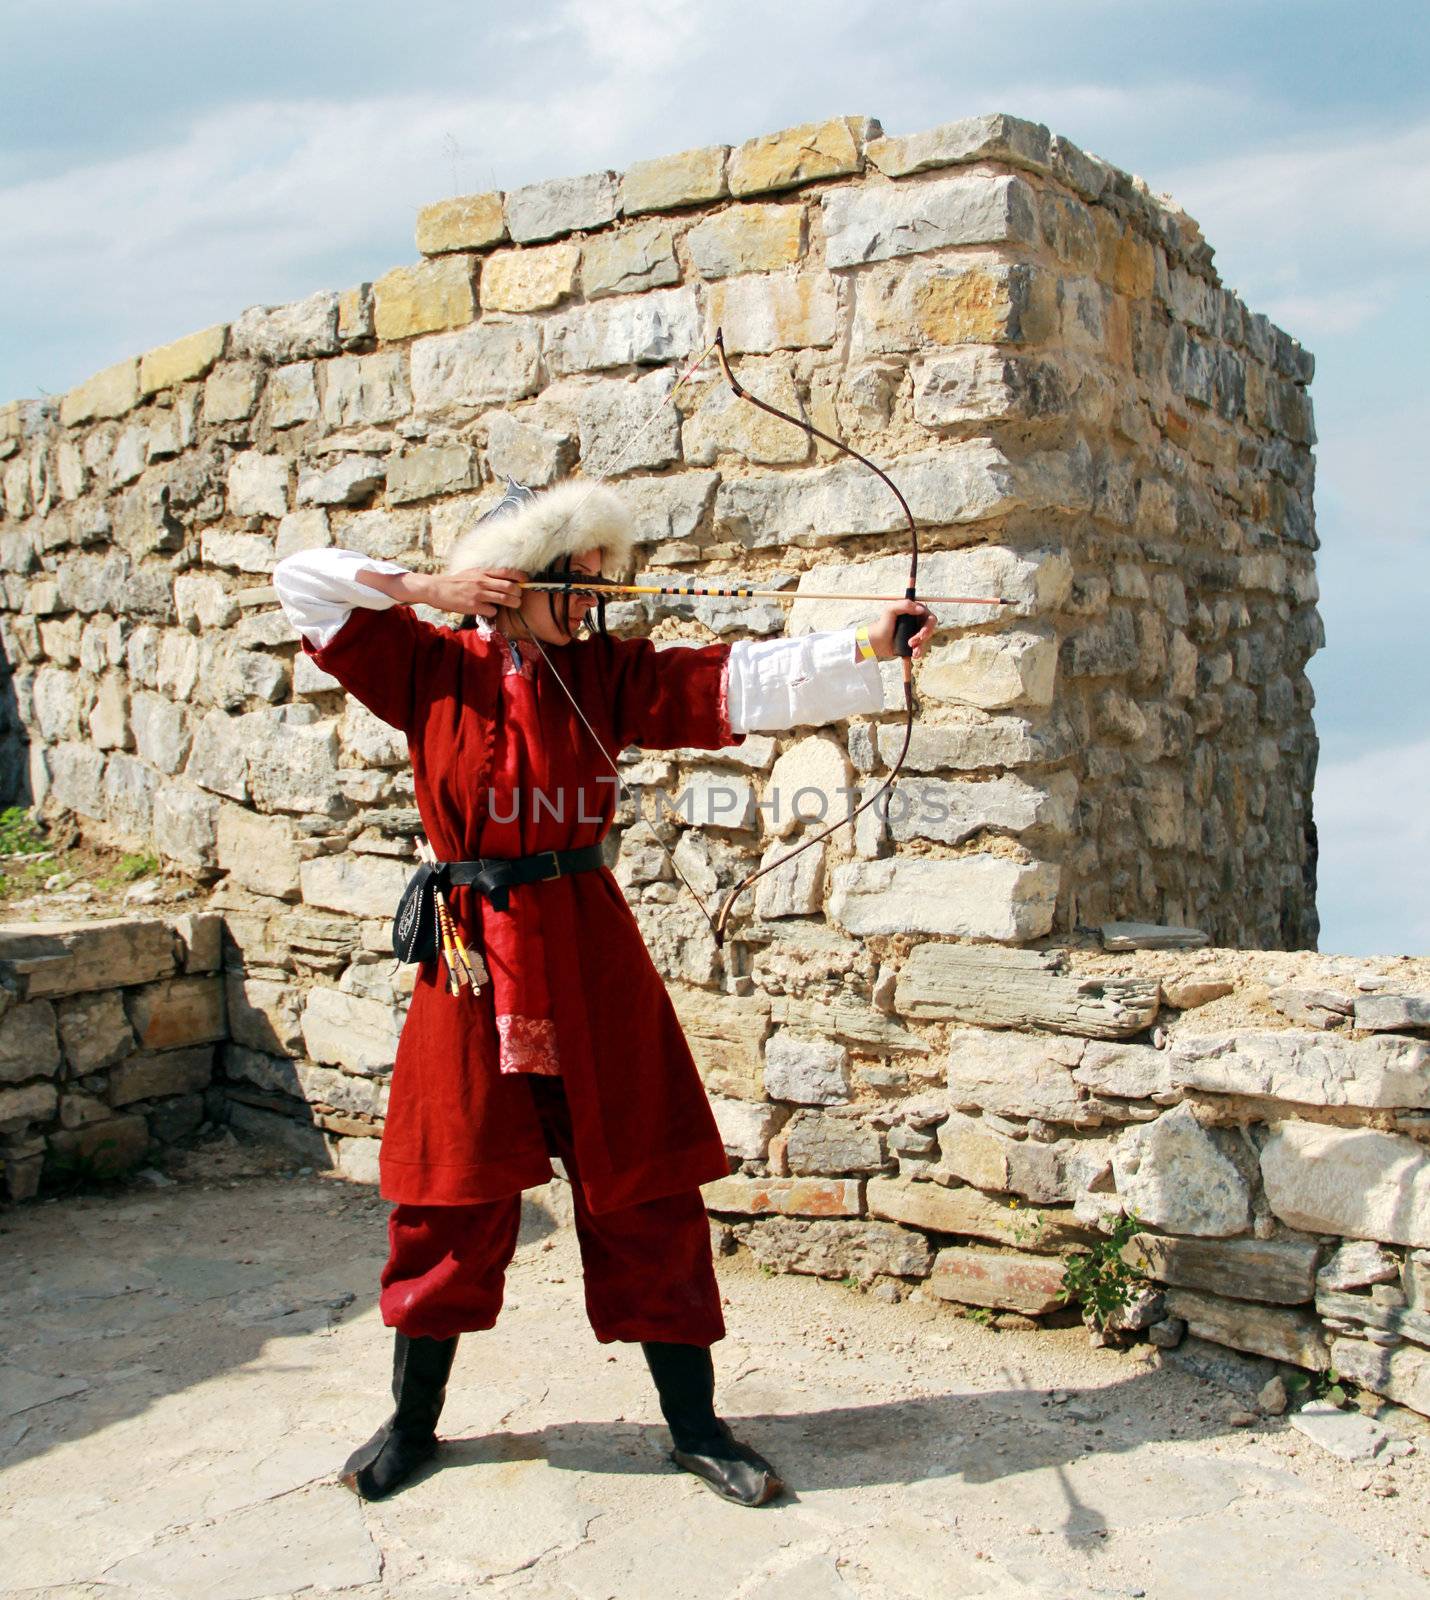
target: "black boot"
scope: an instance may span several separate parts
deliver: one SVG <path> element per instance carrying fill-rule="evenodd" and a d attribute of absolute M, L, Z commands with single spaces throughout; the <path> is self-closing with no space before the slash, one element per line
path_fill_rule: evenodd
<path fill-rule="evenodd" d="M 662 1412 L 671 1431 L 674 1447 L 670 1457 L 677 1465 L 699 1477 L 724 1498 L 745 1506 L 760 1506 L 781 1493 L 784 1486 L 772 1465 L 754 1450 L 735 1439 L 727 1425 L 714 1414 L 714 1364 L 708 1347 L 683 1344 L 647 1342 L 641 1345 L 656 1385 Z"/>
<path fill-rule="evenodd" d="M 435 1427 L 445 1398 L 445 1390 L 459 1338 L 442 1340 L 423 1337 L 410 1338 L 398 1332 L 395 1341 L 392 1390 L 397 1409 L 369 1441 L 352 1454 L 341 1470 L 340 1481 L 364 1499 L 376 1500 L 394 1491 L 437 1452 Z"/>

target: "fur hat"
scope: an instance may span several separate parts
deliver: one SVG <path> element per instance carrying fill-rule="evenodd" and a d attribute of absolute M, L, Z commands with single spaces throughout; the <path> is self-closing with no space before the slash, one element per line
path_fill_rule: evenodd
<path fill-rule="evenodd" d="M 510 479 L 503 500 L 456 540 L 448 556 L 448 573 L 475 566 L 487 569 L 510 568 L 532 574 L 541 573 L 562 557 L 593 549 L 601 552 L 601 574 L 607 577 L 621 577 L 630 565 L 635 542 L 630 514 L 620 496 L 605 486 L 574 480 L 537 494 Z"/>

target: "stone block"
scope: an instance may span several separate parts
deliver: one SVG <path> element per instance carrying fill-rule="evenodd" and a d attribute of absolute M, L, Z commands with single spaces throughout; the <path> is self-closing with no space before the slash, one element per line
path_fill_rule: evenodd
<path fill-rule="evenodd" d="M 343 803 L 338 784 L 338 740 L 334 724 L 321 722 L 307 725 L 284 722 L 265 722 L 246 751 L 248 780 L 254 802 L 259 810 L 333 815 L 339 813 Z"/>
<path fill-rule="evenodd" d="M 518 399 L 535 392 L 539 385 L 540 333 L 532 322 L 479 323 L 461 332 L 418 340 L 411 351 L 411 381 L 415 404 L 420 411 L 475 409 Z"/>
<path fill-rule="evenodd" d="M 1034 1117 L 1053 1122 L 1071 1122 L 1078 1116 L 1080 1097 L 1072 1071 L 1083 1051 L 1080 1043 L 1060 1038 L 978 1028 L 959 1028 L 949 1034 L 947 1080 L 953 1106 L 1024 1118 Z"/>
<path fill-rule="evenodd" d="M 1024 863 L 988 853 L 942 860 L 913 857 L 850 863 L 835 868 L 829 906 L 830 920 L 841 929 L 856 935 L 903 933 L 931 934 L 1015 943 L 1040 937 L 1051 929 L 1062 869 L 1053 862 Z"/>
<path fill-rule="evenodd" d="M 340 1176 L 350 1182 L 373 1186 L 379 1185 L 380 1179 L 379 1153 L 380 1141 L 376 1138 L 345 1137 L 332 1141 L 336 1168 Z"/>
<path fill-rule="evenodd" d="M 130 711 L 136 750 L 140 758 L 164 774 L 174 774 L 182 768 L 188 756 L 192 742 L 187 709 L 166 697 L 147 691 L 141 691 L 134 696 Z"/>
<path fill-rule="evenodd" d="M 385 464 L 365 455 L 353 455 L 340 458 L 325 467 L 306 467 L 300 470 L 296 497 L 299 505 L 344 506 L 361 504 L 382 488 L 385 480 Z"/>
<path fill-rule="evenodd" d="M 827 263 L 832 268 L 856 266 L 864 263 L 955 246 L 1035 243 L 1038 235 L 1032 187 L 1021 177 L 983 173 L 969 173 L 915 184 L 834 190 L 823 196 Z"/>
<path fill-rule="evenodd" d="M 333 292 L 319 291 L 298 302 L 276 307 L 255 306 L 245 311 L 231 328 L 230 349 L 235 354 L 251 356 L 271 365 L 339 353 L 337 336 L 338 296 Z"/>
<path fill-rule="evenodd" d="M 328 1140 L 323 1131 L 304 1116 L 280 1113 L 230 1100 L 225 1107 L 226 1120 L 233 1129 L 266 1145 L 284 1149 L 294 1158 L 319 1170 L 328 1170 L 332 1161 Z"/>
<path fill-rule="evenodd" d="M 728 192 L 725 175 L 728 146 L 695 148 L 672 156 L 635 162 L 620 179 L 620 211 L 625 215 L 676 209 L 683 206 L 700 205 L 723 198 Z"/>
<path fill-rule="evenodd" d="M 851 1088 L 849 1053 L 844 1046 L 829 1040 L 811 1037 L 802 1038 L 781 1029 L 768 1041 L 765 1051 L 764 1090 L 772 1099 L 808 1105 L 831 1105 L 847 1103 Z"/>
<path fill-rule="evenodd" d="M 202 415 L 204 423 L 216 425 L 247 420 L 254 412 L 262 384 L 262 373 L 255 363 L 231 361 L 223 363 L 210 373 L 205 383 Z"/>
<path fill-rule="evenodd" d="M 328 547 L 332 542 L 328 512 L 320 508 L 292 511 L 281 519 L 276 534 L 274 552 L 278 560 L 301 551 Z"/>
<path fill-rule="evenodd" d="M 228 333 L 227 324 L 219 324 L 189 335 L 164 346 L 146 352 L 139 360 L 139 386 L 141 397 L 147 397 L 162 390 L 205 377 L 223 353 Z"/>
<path fill-rule="evenodd" d="M 946 1301 L 1019 1311 L 1033 1317 L 1056 1310 L 1067 1303 L 1061 1286 L 1065 1269 L 1062 1261 L 1020 1253 L 954 1246 L 938 1251 L 928 1285 L 933 1293 Z"/>
<path fill-rule="evenodd" d="M 1051 274 L 1025 264 L 955 258 L 870 267 L 861 272 L 851 328 L 851 352 L 855 359 L 901 356 L 909 352 L 928 352 L 931 359 L 920 371 L 916 417 L 932 427 L 952 424 L 959 409 L 1012 407 L 1014 414 L 1055 415 L 1063 409 L 1068 386 L 1057 369 L 1045 363 L 1014 366 L 1011 355 L 1000 378 L 995 354 L 979 365 L 957 348 L 1017 345 L 1050 341 L 1056 337 L 1057 283 Z M 1000 393 L 1005 384 L 1012 392 L 1007 399 Z"/>
<path fill-rule="evenodd" d="M 0 1087 L 0 1129 L 8 1133 L 21 1130 L 30 1124 L 47 1122 L 53 1119 L 59 1102 L 58 1090 L 53 1083 L 32 1082 L 18 1087 Z"/>
<path fill-rule="evenodd" d="M 941 317 L 926 300 L 924 305 L 931 314 L 920 323 L 930 343 L 964 345 L 917 363 L 913 369 L 914 420 L 929 428 L 953 428 L 974 422 L 1042 419 L 1068 410 L 1070 384 L 1054 364 L 1015 357 L 1004 350 L 964 342 L 976 331 L 976 274 L 970 272 L 959 278 L 937 280 L 949 286 Z M 1019 280 L 1006 272 L 995 279 L 1000 289 L 990 299 L 988 309 L 1001 333 L 1008 337 L 1018 332 L 1013 291 Z M 878 325 L 871 319 L 867 331 Z"/>
<path fill-rule="evenodd" d="M 46 1000 L 36 1000 L 10 1009 L 0 1018 L 0 1083 L 20 1083 L 32 1078 L 54 1076 L 63 1064 L 57 1035 L 55 1008 Z"/>
<path fill-rule="evenodd" d="M 180 949 L 180 964 L 185 973 L 215 972 L 220 967 L 224 918 L 217 912 L 185 913 L 174 918 L 172 924 Z"/>
<path fill-rule="evenodd" d="M 202 718 L 195 729 L 191 750 L 185 770 L 186 776 L 198 786 L 238 801 L 246 801 L 249 797 L 247 777 L 247 743 L 242 722 L 224 712 L 212 710 Z"/>
<path fill-rule="evenodd" d="M 1210 942 L 1207 935 L 1199 929 L 1176 926 L 1135 922 L 1111 922 L 1102 925 L 1100 930 L 1105 948 L 1110 951 L 1126 951 L 1142 949 L 1191 949 L 1203 947 Z"/>
<path fill-rule="evenodd" d="M 855 1179 L 786 1178 L 754 1178 L 731 1176 L 703 1186 L 702 1195 L 707 1209 L 719 1213 L 747 1216 L 855 1217 L 861 1215 L 861 1183 Z"/>
<path fill-rule="evenodd" d="M 1267 1201 L 1274 1215 L 1288 1226 L 1309 1232 L 1337 1234 L 1418 1248 L 1430 1247 L 1430 1151 L 1409 1137 L 1368 1128 L 1348 1128 L 1290 1120 L 1273 1122 L 1271 1136 L 1261 1150 L 1260 1165 Z"/>
<path fill-rule="evenodd" d="M 390 920 L 411 871 L 407 865 L 393 858 L 346 853 L 320 857 L 301 863 L 300 874 L 303 900 L 306 904 L 358 916 Z"/>
<path fill-rule="evenodd" d="M 1330 1361 L 1323 1332 L 1313 1315 L 1302 1310 L 1280 1309 L 1187 1288 L 1168 1288 L 1165 1298 L 1167 1314 L 1185 1319 L 1189 1333 L 1198 1338 L 1317 1371 L 1324 1371 Z"/>
<path fill-rule="evenodd" d="M 802 464 L 810 457 L 810 439 L 803 429 L 770 415 L 740 399 L 723 383 L 704 390 L 683 425 L 683 447 L 687 461 L 709 465 L 727 451 L 761 464 Z M 803 403 L 785 357 L 772 362 L 742 362 L 741 380 L 751 392 L 788 413 L 800 415 Z M 741 615 L 749 615 L 750 606 L 741 607 Z"/>
<path fill-rule="evenodd" d="M 136 918 L 115 918 L 83 923 L 26 923 L 0 927 L 0 963 L 6 964 L 25 998 L 36 999 L 135 985 L 168 976 L 177 969 L 173 930 L 158 920 Z"/>
<path fill-rule="evenodd" d="M 411 266 L 394 268 L 373 283 L 374 323 L 377 339 L 386 342 L 462 327 L 473 321 L 477 313 L 476 266 L 473 258 L 464 255 L 439 256 Z"/>
<path fill-rule="evenodd" d="M 1354 1004 L 1354 1026 L 1361 1031 L 1424 1032 L 1430 1029 L 1430 995 L 1387 994 L 1357 995 Z"/>
<path fill-rule="evenodd" d="M 806 210 L 801 203 L 777 203 L 736 206 L 700 221 L 686 236 L 691 262 L 702 278 L 715 279 L 748 272 L 776 272 L 797 262 L 804 253 Z"/>
<path fill-rule="evenodd" d="M 59 1035 L 72 1075 L 79 1077 L 101 1071 L 128 1056 L 137 1048 L 135 1037 L 119 990 L 109 990 L 62 1000 L 57 1008 Z M 6 1023 L 0 1023 L 0 1050 L 4 1049 Z M 0 1063 L 0 1078 L 5 1075 L 4 1065 Z"/>
<path fill-rule="evenodd" d="M 91 818 L 101 818 L 104 813 L 103 782 L 105 759 L 103 753 L 88 746 L 74 743 L 62 743 L 49 748 L 44 754 L 51 794 L 55 802 L 63 808 Z"/>
<path fill-rule="evenodd" d="M 1203 1036 L 1181 1036 L 1175 1041 L 1172 1054 L 1173 1081 L 1179 1086 L 1215 1093 L 1247 1094 L 1315 1105 L 1430 1108 L 1430 1046 L 1423 1041 L 1391 1037 L 1351 1039 L 1314 1030 L 1286 1029 Z"/>
<path fill-rule="evenodd" d="M 140 397 L 139 362 L 130 358 L 103 370 L 66 393 L 60 400 L 60 422 L 67 427 L 97 419 L 115 418 L 124 415 L 138 404 Z"/>
<path fill-rule="evenodd" d="M 776 350 L 828 347 L 833 344 L 839 332 L 839 297 L 836 282 L 823 272 L 789 270 L 785 272 L 734 277 L 718 280 L 707 289 L 706 317 L 707 333 L 722 329 L 728 354 L 765 353 Z"/>
<path fill-rule="evenodd" d="M 412 410 L 412 399 L 407 382 L 404 355 L 400 352 L 381 352 L 376 354 L 342 356 L 325 363 L 322 416 L 331 427 L 353 427 L 395 421 L 407 415 Z M 272 402 L 272 383 L 270 379 L 270 406 Z"/>
<path fill-rule="evenodd" d="M 816 548 L 849 536 L 893 533 L 905 526 L 897 502 L 867 469 L 838 464 L 803 471 L 732 478 L 720 483 L 714 516 L 721 535 L 749 548 L 766 549 L 791 545 Z M 982 440 L 949 446 L 935 455 L 908 457 L 888 465 L 918 520 L 924 524 L 951 525 L 975 522 L 1021 509 L 1026 502 L 1016 487 L 1013 466 L 996 446 Z M 810 589 L 856 588 L 855 572 L 866 578 L 881 565 L 873 561 L 854 567 L 822 567 L 801 583 Z M 969 606 L 960 619 L 970 626 L 998 615 L 999 608 L 988 607 L 988 616 Z M 935 589 L 920 564 L 921 580 L 931 591 L 999 595 L 999 590 Z M 791 616 L 791 631 L 808 631 L 831 624 L 809 622 L 807 612 L 798 630 Z M 987 559 L 986 568 L 1013 566 L 1006 555 Z M 907 581 L 907 558 L 903 558 L 899 594 Z M 979 565 L 970 558 L 966 564 L 975 572 Z"/>
<path fill-rule="evenodd" d="M 636 380 L 599 380 L 582 388 L 576 398 L 581 460 L 585 475 L 598 478 L 645 468 L 661 468 L 680 459 L 680 417 L 675 407 L 665 403 L 675 383 L 675 373 L 663 369 Z"/>
<path fill-rule="evenodd" d="M 605 171 L 577 177 L 549 180 L 521 187 L 504 195 L 506 225 L 511 238 L 519 243 L 547 239 L 578 231 L 600 228 L 614 221 L 617 214 L 617 194 L 615 173 Z"/>
<path fill-rule="evenodd" d="M 218 976 L 196 975 L 171 979 L 135 990 L 127 996 L 128 1014 L 141 1049 L 152 1051 L 172 1051 L 184 1047 L 216 1042 L 228 1036 L 223 984 Z"/>
<path fill-rule="evenodd" d="M 481 299 L 483 310 L 520 313 L 551 309 L 574 295 L 581 258 L 580 246 L 568 243 L 497 252 L 482 266 Z"/>
<path fill-rule="evenodd" d="M 391 504 L 402 504 L 470 490 L 480 485 L 480 471 L 476 453 L 470 445 L 454 443 L 420 445 L 391 456 L 387 465 L 387 497 Z"/>
<path fill-rule="evenodd" d="M 274 369 L 269 377 L 266 399 L 268 421 L 274 429 L 283 429 L 318 419 L 320 412 L 314 362 L 291 363 Z"/>
<path fill-rule="evenodd" d="M 857 174 L 863 166 L 862 147 L 866 139 L 879 135 L 878 123 L 863 117 L 843 117 L 805 124 L 747 141 L 731 150 L 728 162 L 729 192 L 736 197 L 779 190 L 834 177 Z"/>
<path fill-rule="evenodd" d="M 557 313 L 544 323 L 547 358 L 552 371 L 558 375 L 632 365 L 660 364 L 693 354 L 699 341 L 699 319 L 692 289 L 672 288 L 619 297 Z"/>
<path fill-rule="evenodd" d="M 770 1000 L 764 995 L 741 997 L 713 993 L 684 984 L 671 984 L 669 994 L 701 1075 L 711 1092 L 755 1103 L 763 1099 L 763 1044 L 770 1031 Z"/>
<path fill-rule="evenodd" d="M 726 1098 L 718 1095 L 711 1098 L 711 1107 L 727 1154 L 739 1160 L 763 1160 L 768 1152 L 770 1139 L 783 1123 L 786 1114 L 781 1108 L 761 1102 Z"/>
<path fill-rule="evenodd" d="M 117 1176 L 134 1168 L 146 1159 L 151 1141 L 148 1127 L 143 1115 L 128 1114 L 89 1124 L 81 1128 L 51 1134 L 48 1139 L 49 1163 L 66 1171 L 81 1167 L 99 1177 Z"/>
<path fill-rule="evenodd" d="M 611 295 L 637 292 L 678 283 L 681 277 L 669 225 L 655 221 L 633 225 L 589 239 L 582 248 L 582 289 L 588 301 Z"/>
<path fill-rule="evenodd" d="M 1383 1348 L 1361 1339 L 1339 1338 L 1330 1343 L 1329 1360 L 1339 1374 L 1357 1384 L 1423 1416 L 1430 1416 L 1430 1354 L 1409 1346 L 1393 1349 Z"/>
<path fill-rule="evenodd" d="M 237 454 L 231 462 L 227 477 L 229 511 L 238 516 L 282 517 L 288 510 L 288 463 L 280 456 L 254 451 Z"/>
<path fill-rule="evenodd" d="M 374 338 L 372 283 L 363 283 L 338 293 L 337 331 L 340 342 L 345 345 L 366 341 Z"/>
<path fill-rule="evenodd" d="M 1160 1005 L 1159 986 L 1155 980 L 1082 977 L 1066 973 L 1066 960 L 1054 952 L 1009 950 L 926 943 L 915 948 L 901 970 L 896 991 L 895 1008 L 905 1016 L 932 1020 L 945 1019 L 1005 1028 L 1044 1028 L 1096 1038 L 1127 1038 L 1152 1025 Z"/>
<path fill-rule="evenodd" d="M 1071 1073 L 1075 1082 L 1098 1094 L 1108 1094 L 1130 1099 L 1149 1099 L 1160 1097 L 1159 1103 L 1165 1103 L 1175 1095 L 1169 1052 L 1145 1045 L 1090 1043 L 1083 1047 Z"/>
<path fill-rule="evenodd" d="M 881 137 L 868 142 L 865 153 L 869 164 L 888 177 L 899 178 L 928 170 L 983 161 L 1004 161 L 1042 172 L 1056 171 L 1067 180 L 1047 127 L 1005 114 L 987 114 L 963 119 L 905 137 Z"/>
<path fill-rule="evenodd" d="M 902 777 L 887 805 L 876 808 L 886 813 L 889 836 L 898 842 L 923 838 L 956 845 L 985 830 L 1020 834 L 1039 828 L 1059 837 L 1072 833 L 1078 787 L 1073 773 L 1055 773 L 1045 781 L 1032 781 L 1010 774 L 978 780 Z"/>
<path fill-rule="evenodd" d="M 226 975 L 226 1001 L 230 1035 L 237 1044 L 254 1051 L 286 1055 L 301 1053 L 303 1046 L 301 1023 L 302 994 L 286 983 L 231 972 Z"/>
<path fill-rule="evenodd" d="M 929 1274 L 933 1254 L 923 1236 L 886 1222 L 821 1219 L 807 1221 L 778 1217 L 755 1221 L 742 1236 L 758 1264 L 779 1270 L 836 1279 L 851 1277 L 866 1284 L 881 1275 L 921 1278 Z"/>
<path fill-rule="evenodd" d="M 934 1233 L 970 1237 L 1017 1246 L 1028 1251 L 1054 1251 L 1067 1243 L 1087 1240 L 1089 1230 L 1052 1212 L 1030 1213 L 970 1186 L 946 1187 L 939 1184 L 876 1177 L 869 1180 L 866 1191 L 867 1214 Z"/>
<path fill-rule="evenodd" d="M 348 698 L 340 727 L 340 736 L 344 753 L 352 764 L 366 768 L 390 768 L 405 767 L 409 760 L 406 736 L 377 717 L 357 700 Z"/>
<path fill-rule="evenodd" d="M 881 1172 L 887 1164 L 884 1140 L 877 1129 L 857 1115 L 838 1111 L 811 1111 L 797 1112 L 785 1129 L 787 1161 L 791 1172 L 798 1176 L 833 1174 L 867 1174 Z"/>
<path fill-rule="evenodd" d="M 1126 1130 L 1111 1157 L 1117 1188 L 1126 1210 L 1148 1226 L 1163 1232 L 1198 1237 L 1224 1238 L 1248 1232 L 1252 1221 L 1252 1183 L 1247 1161 L 1234 1159 L 1235 1136 L 1203 1127 L 1190 1106 L 1183 1104 L 1164 1112 L 1152 1122 Z"/>
<path fill-rule="evenodd" d="M 1123 1251 L 1125 1261 L 1163 1283 L 1213 1292 L 1236 1299 L 1295 1305 L 1311 1301 L 1316 1289 L 1316 1265 L 1321 1249 L 1312 1241 L 1288 1240 L 1175 1238 L 1143 1233 L 1135 1235 Z"/>
<path fill-rule="evenodd" d="M 920 692 L 935 699 L 992 710 L 1015 708 L 1046 708 L 1052 705 L 1058 650 L 1056 639 L 1049 633 L 1019 632 L 994 635 L 970 635 L 935 648 L 928 655 L 920 676 Z"/>
<path fill-rule="evenodd" d="M 424 257 L 454 252 L 481 250 L 506 238 L 506 227 L 503 213 L 502 196 L 498 191 L 453 197 L 424 206 L 419 212 L 416 225 L 416 246 Z"/>
<path fill-rule="evenodd" d="M 167 1050 L 156 1054 L 134 1056 L 114 1067 L 110 1072 L 108 1096 L 112 1105 L 123 1106 L 139 1101 L 169 1096 L 197 1093 L 209 1087 L 212 1081 L 215 1054 L 212 1044 Z M 217 980 L 199 980 L 216 985 Z"/>
<path fill-rule="evenodd" d="M 309 991 L 302 1015 L 303 1036 L 308 1055 L 316 1062 L 337 1066 L 364 1077 L 388 1073 L 394 1063 L 400 1026 L 393 1007 L 322 986 Z"/>
<path fill-rule="evenodd" d="M 499 480 L 509 475 L 531 488 L 544 487 L 567 474 L 575 456 L 572 437 L 566 432 L 554 431 L 500 410 L 492 415 L 489 422 L 486 452 L 487 468 L 492 477 Z"/>
<path fill-rule="evenodd" d="M 205 1096 L 200 1092 L 173 1098 L 147 1108 L 146 1119 L 152 1140 L 162 1144 L 172 1144 L 191 1137 L 206 1120 Z"/>
<path fill-rule="evenodd" d="M 824 847 L 815 847 L 791 856 L 784 845 L 777 842 L 768 847 L 759 864 L 766 874 L 759 879 L 755 892 L 755 912 L 761 920 L 814 915 L 822 910 L 826 865 Z"/>

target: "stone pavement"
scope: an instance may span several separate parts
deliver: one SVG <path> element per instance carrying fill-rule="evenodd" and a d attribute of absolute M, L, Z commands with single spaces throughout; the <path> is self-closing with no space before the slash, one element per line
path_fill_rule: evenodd
<path fill-rule="evenodd" d="M 366 1507 L 332 1481 L 333 1468 L 383 1418 L 391 1343 L 372 1303 L 386 1209 L 367 1191 L 317 1176 L 258 1171 L 239 1164 L 172 1185 L 56 1200 L 1 1216 L 0 1595 L 238 1600 L 297 1595 L 452 1600 L 482 1592 L 525 1600 L 891 1600 L 925 1596 L 1025 1600 L 1144 1594 L 1154 1600 L 1430 1598 L 1430 1443 L 1368 1465 L 1342 1462 L 1275 1417 L 1242 1429 L 1227 1426 L 1228 1391 L 1149 1350 L 1092 1351 L 1081 1328 L 997 1332 L 932 1305 L 885 1305 L 834 1283 L 764 1276 L 743 1258 L 721 1262 L 732 1334 L 718 1350 L 724 1412 L 783 1468 L 796 1492 L 763 1512 L 729 1507 L 664 1462 L 664 1433 L 638 1352 L 594 1344 L 583 1321 L 574 1243 L 541 1202 L 531 1206 L 501 1325 L 462 1347 L 448 1401 L 440 1466 L 390 1502 Z"/>

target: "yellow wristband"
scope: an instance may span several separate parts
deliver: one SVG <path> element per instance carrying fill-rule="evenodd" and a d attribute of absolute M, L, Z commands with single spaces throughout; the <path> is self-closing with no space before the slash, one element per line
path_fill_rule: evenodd
<path fill-rule="evenodd" d="M 856 632 L 856 643 L 861 660 L 872 660 L 877 659 L 876 653 L 870 642 L 868 625 L 860 625 Z"/>

